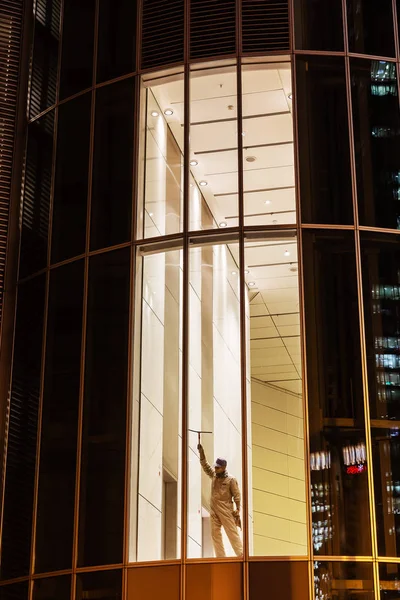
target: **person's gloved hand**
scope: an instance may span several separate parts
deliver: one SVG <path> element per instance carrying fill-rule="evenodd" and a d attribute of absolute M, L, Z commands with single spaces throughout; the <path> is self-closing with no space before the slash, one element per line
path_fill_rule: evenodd
<path fill-rule="evenodd" d="M 201 444 L 198 444 L 197 448 L 199 452 L 200 456 L 200 459 L 204 459 L 205 457 L 204 449 L 203 448 Z"/>

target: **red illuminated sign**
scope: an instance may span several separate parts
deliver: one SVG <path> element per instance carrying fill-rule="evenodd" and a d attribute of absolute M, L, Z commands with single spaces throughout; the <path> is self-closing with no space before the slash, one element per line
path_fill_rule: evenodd
<path fill-rule="evenodd" d="M 354 475 L 362 473 L 366 471 L 366 464 L 360 464 L 358 465 L 352 465 L 348 466 L 346 472 L 350 475 Z"/>

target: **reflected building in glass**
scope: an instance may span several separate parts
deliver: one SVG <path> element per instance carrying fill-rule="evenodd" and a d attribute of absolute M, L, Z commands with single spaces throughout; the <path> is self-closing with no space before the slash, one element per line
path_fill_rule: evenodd
<path fill-rule="evenodd" d="M 194 600 L 218 598 L 234 600 L 391 600 L 400 597 L 400 197 L 399 4 L 394 0 L 297 0 L 119 0 L 36 0 L 32 3 L 12 0 L 0 7 L 0 95 L 1 139 L 0 226 L 0 435 L 2 455 L 0 543 L 0 598 L 18 600 L 149 599 Z"/>

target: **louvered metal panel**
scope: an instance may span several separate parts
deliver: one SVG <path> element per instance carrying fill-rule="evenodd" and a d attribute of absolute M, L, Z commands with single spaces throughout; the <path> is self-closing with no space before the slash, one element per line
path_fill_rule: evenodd
<path fill-rule="evenodd" d="M 190 19 L 190 53 L 192 58 L 198 58 L 209 57 L 227 54 L 234 54 L 236 50 L 236 0 L 191 0 L 190 7 L 191 12 Z"/>
<path fill-rule="evenodd" d="M 184 0 L 172 0 L 168 2 L 160 2 L 160 0 L 143 0 L 142 31 L 142 51 L 141 64 L 142 68 L 149 68 L 161 65 L 174 63 L 183 61 L 184 53 Z"/>
<path fill-rule="evenodd" d="M 3 306 L 3 296 L 5 269 L 5 259 L 7 240 L 13 159 L 16 111 L 22 30 L 23 9 L 24 5 L 23 0 L 10 0 L 0 3 L 0 327 L 2 322 Z"/>
<path fill-rule="evenodd" d="M 243 52 L 260 53 L 270 51 L 288 51 L 290 47 L 289 24 L 289 15 L 288 0 L 242 0 L 242 36 Z"/>
<path fill-rule="evenodd" d="M 33 117 L 55 103 L 56 99 L 56 90 L 58 66 L 59 37 L 60 19 L 60 9 L 61 5 L 60 0 L 37 0 L 35 10 L 35 26 L 33 56 L 30 93 L 30 117 Z"/>

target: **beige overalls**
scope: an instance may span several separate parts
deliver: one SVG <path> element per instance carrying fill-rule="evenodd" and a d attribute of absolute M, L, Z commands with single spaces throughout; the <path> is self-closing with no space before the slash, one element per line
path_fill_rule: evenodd
<path fill-rule="evenodd" d="M 211 490 L 211 530 L 214 549 L 216 557 L 226 557 L 222 536 L 221 526 L 223 526 L 229 540 L 236 555 L 243 556 L 243 546 L 233 514 L 234 508 L 233 499 L 237 507 L 240 507 L 241 497 L 237 480 L 232 476 L 227 473 L 222 477 L 217 477 L 215 471 L 205 458 L 200 460 L 201 465 L 205 473 L 212 479 Z"/>

